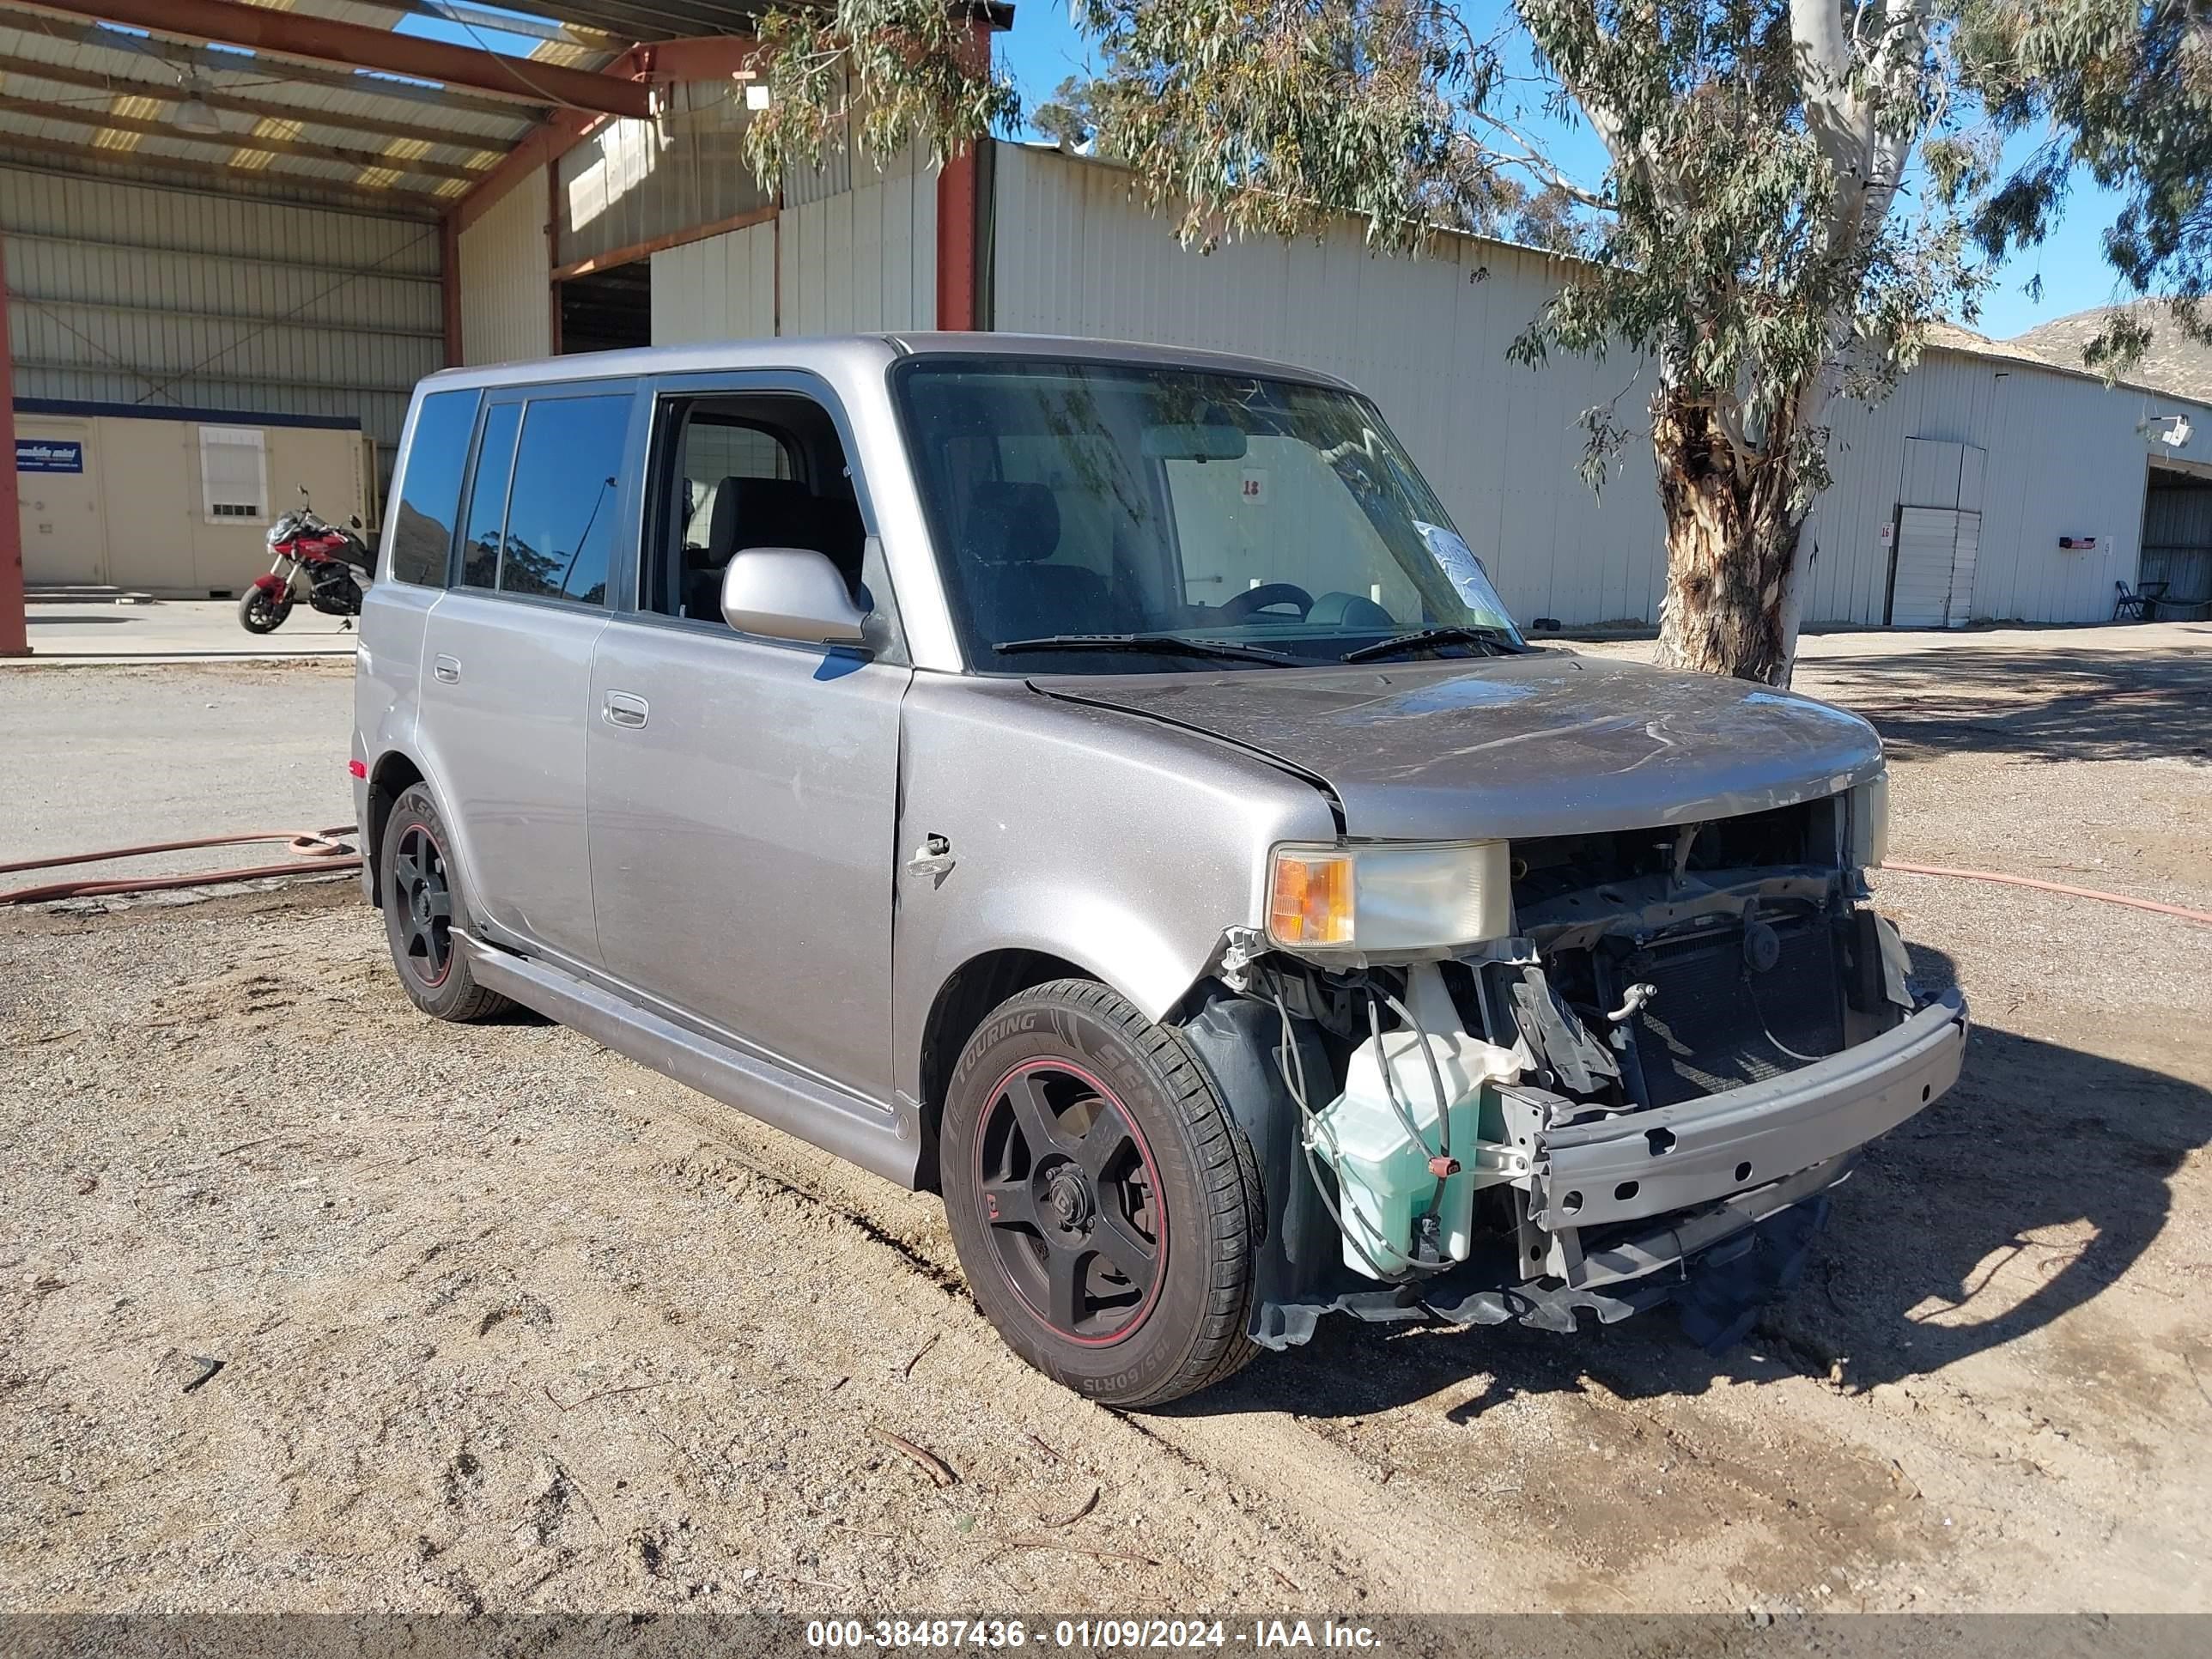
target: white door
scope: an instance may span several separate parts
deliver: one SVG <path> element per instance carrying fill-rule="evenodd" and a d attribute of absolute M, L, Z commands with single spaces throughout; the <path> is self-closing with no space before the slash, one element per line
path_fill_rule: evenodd
<path fill-rule="evenodd" d="M 18 419 L 15 449 L 25 582 L 31 586 L 101 583 L 106 580 L 104 526 L 98 483 L 96 447 L 91 422 Z"/>
<path fill-rule="evenodd" d="M 1889 621 L 1893 627 L 1964 627 L 1971 611 L 1974 569 L 1978 553 L 1980 514 L 1952 508 L 1903 507 L 1899 512 Z"/>

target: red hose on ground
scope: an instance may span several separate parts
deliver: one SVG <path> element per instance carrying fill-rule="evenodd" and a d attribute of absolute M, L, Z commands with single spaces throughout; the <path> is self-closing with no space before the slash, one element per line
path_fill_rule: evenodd
<path fill-rule="evenodd" d="M 1956 878 L 2027 888 L 2124 906 L 2212 926 L 2212 913 L 2108 892 L 2014 875 L 1960 868 L 1923 865 L 1886 860 L 1881 869 L 1924 876 Z"/>
<path fill-rule="evenodd" d="M 51 858 L 0 864 L 0 874 L 110 861 L 173 851 L 281 841 L 293 852 L 307 855 L 310 861 L 155 877 L 110 878 L 62 882 L 0 891 L 0 906 L 46 902 L 53 900 L 218 884 L 295 874 L 321 874 L 358 869 L 362 860 L 354 848 L 336 838 L 355 833 L 355 826 L 342 826 L 313 832 L 280 831 L 238 834 L 155 843 Z"/>

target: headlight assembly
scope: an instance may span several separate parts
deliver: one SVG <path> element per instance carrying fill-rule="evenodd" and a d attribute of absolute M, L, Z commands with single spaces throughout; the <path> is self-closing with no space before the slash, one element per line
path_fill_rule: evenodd
<path fill-rule="evenodd" d="M 1268 887 L 1267 934 L 1273 945 L 1308 956 L 1364 957 L 1451 948 L 1506 936 L 1510 931 L 1510 862 L 1504 841 L 1459 842 L 1280 846 L 1273 854 Z"/>

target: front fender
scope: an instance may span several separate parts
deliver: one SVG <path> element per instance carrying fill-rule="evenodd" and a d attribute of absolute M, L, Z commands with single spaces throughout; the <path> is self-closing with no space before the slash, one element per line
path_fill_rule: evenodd
<path fill-rule="evenodd" d="M 1026 950 L 1066 959 L 1118 991 L 1150 1019 L 1164 1017 L 1203 975 L 1228 927 L 1255 924 L 1262 910 L 1267 851 L 1276 842 L 1333 838 L 1334 817 L 1316 788 L 1252 754 L 1133 715 L 1054 700 L 1023 682 L 918 672 L 902 708 L 901 809 L 893 945 L 894 1073 L 899 1092 L 919 1105 L 927 1024 L 942 987 L 964 965 L 994 951 Z M 946 846 L 941 860 L 927 856 L 938 840 Z"/>

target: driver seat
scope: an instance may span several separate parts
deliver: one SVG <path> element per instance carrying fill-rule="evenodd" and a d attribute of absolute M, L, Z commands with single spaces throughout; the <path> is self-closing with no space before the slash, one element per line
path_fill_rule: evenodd
<path fill-rule="evenodd" d="M 976 624 L 987 643 L 1068 634 L 1136 632 L 1138 621 L 1097 573 L 1083 566 L 1048 562 L 1060 545 L 1061 520 L 1056 499 L 1049 487 L 1037 483 L 995 481 L 978 484 L 969 497 L 962 539 L 963 565 Z"/>

